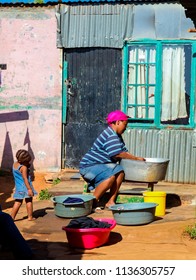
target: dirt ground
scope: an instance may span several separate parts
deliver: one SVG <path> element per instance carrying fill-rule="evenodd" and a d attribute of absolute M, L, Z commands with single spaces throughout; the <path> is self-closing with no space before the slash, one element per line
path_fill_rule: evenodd
<path fill-rule="evenodd" d="M 195 222 L 196 207 L 187 203 L 181 205 L 177 207 L 171 207 L 167 209 L 166 214 L 163 218 L 158 218 L 153 222 L 149 224 L 140 226 L 124 226 L 118 225 L 111 231 L 109 242 L 105 245 L 91 250 L 87 250 L 74 248 L 70 248 L 66 235 L 61 228 L 69 223 L 70 219 L 63 219 L 55 216 L 53 205 L 51 201 L 40 201 L 37 196 L 34 200 L 34 209 L 37 219 L 29 223 L 25 217 L 26 213 L 25 205 L 22 206 L 15 222 L 16 225 L 35 253 L 35 259 L 58 260 L 152 260 L 196 260 L 196 242 L 183 234 L 184 229 Z M 75 181 L 69 179 L 55 186 L 48 180 L 51 183 L 46 183 L 46 179 L 50 178 L 50 174 L 44 173 L 35 173 L 33 184 L 38 193 L 43 189 L 47 188 L 54 193 L 61 191 L 66 192 L 69 188 L 82 190 L 83 183 L 79 180 Z M 14 181 L 11 173 L 4 173 L 0 172 L 0 202 L 3 211 L 10 213 L 12 207 L 14 202 L 12 198 L 14 187 Z M 96 218 L 105 217 L 112 218 L 112 212 L 107 210 L 100 214 L 94 213 L 89 216 Z M 12 259 L 12 255 L 0 255 L 0 259 Z"/>

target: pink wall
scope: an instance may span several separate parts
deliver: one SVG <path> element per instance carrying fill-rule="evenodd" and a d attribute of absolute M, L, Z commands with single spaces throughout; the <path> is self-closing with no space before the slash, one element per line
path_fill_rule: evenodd
<path fill-rule="evenodd" d="M 25 8 L 15 8 L 5 7 L 0 9 L 0 64 L 7 64 L 7 70 L 1 70 L 0 103 L 0 164 L 1 168 L 10 168 L 15 157 L 16 151 L 21 148 L 28 149 L 32 151 L 34 157 L 33 166 L 38 171 L 59 171 L 61 167 L 61 98 L 62 90 L 61 79 L 62 75 L 61 56 L 61 50 L 56 48 L 56 27 L 55 8 L 51 7 Z"/>

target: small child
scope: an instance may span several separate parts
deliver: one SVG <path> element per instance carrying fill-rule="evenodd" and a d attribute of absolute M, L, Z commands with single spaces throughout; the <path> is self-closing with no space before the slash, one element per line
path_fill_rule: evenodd
<path fill-rule="evenodd" d="M 38 194 L 37 193 L 33 187 L 30 175 L 30 164 L 31 158 L 30 154 L 25 150 L 21 149 L 17 151 L 16 156 L 17 161 L 13 165 L 13 173 L 15 184 L 15 191 L 13 197 L 15 198 L 15 202 L 11 212 L 11 216 L 13 220 L 14 220 L 22 204 L 23 200 L 24 199 L 25 199 L 28 218 L 29 221 L 36 220 L 33 216 L 33 196 Z"/>

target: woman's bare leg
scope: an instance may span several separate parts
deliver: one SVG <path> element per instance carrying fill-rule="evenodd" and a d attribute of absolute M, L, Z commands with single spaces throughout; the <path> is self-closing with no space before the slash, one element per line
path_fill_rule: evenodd
<path fill-rule="evenodd" d="M 15 218 L 22 204 L 23 200 L 17 199 L 16 199 L 11 212 L 11 216 L 14 221 L 15 219 Z"/>
<path fill-rule="evenodd" d="M 114 183 L 116 178 L 114 177 L 116 176 L 111 176 L 111 177 L 107 179 L 98 185 L 95 189 L 93 193 L 93 194 L 95 197 L 98 202 L 99 200 L 106 191 L 111 188 L 111 187 Z"/>
<path fill-rule="evenodd" d="M 110 198 L 106 205 L 106 207 L 108 207 L 115 204 L 116 199 L 118 192 L 123 180 L 124 180 L 124 172 L 119 172 L 121 173 L 116 174 L 116 179 L 114 183 L 110 189 Z"/>
<path fill-rule="evenodd" d="M 115 204 L 115 200 L 119 189 L 124 178 L 124 172 L 122 171 L 117 174 L 112 176 L 101 183 L 96 187 L 94 192 L 93 194 L 98 202 L 99 200 L 105 192 L 109 189 L 110 189 L 110 198 L 106 205 L 106 207 L 108 207 Z"/>

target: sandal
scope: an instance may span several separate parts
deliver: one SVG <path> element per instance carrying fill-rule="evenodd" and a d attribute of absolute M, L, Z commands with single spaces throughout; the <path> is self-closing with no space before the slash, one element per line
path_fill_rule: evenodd
<path fill-rule="evenodd" d="M 99 214 L 104 212 L 104 207 L 97 207 L 93 209 L 92 212 L 95 213 Z"/>

